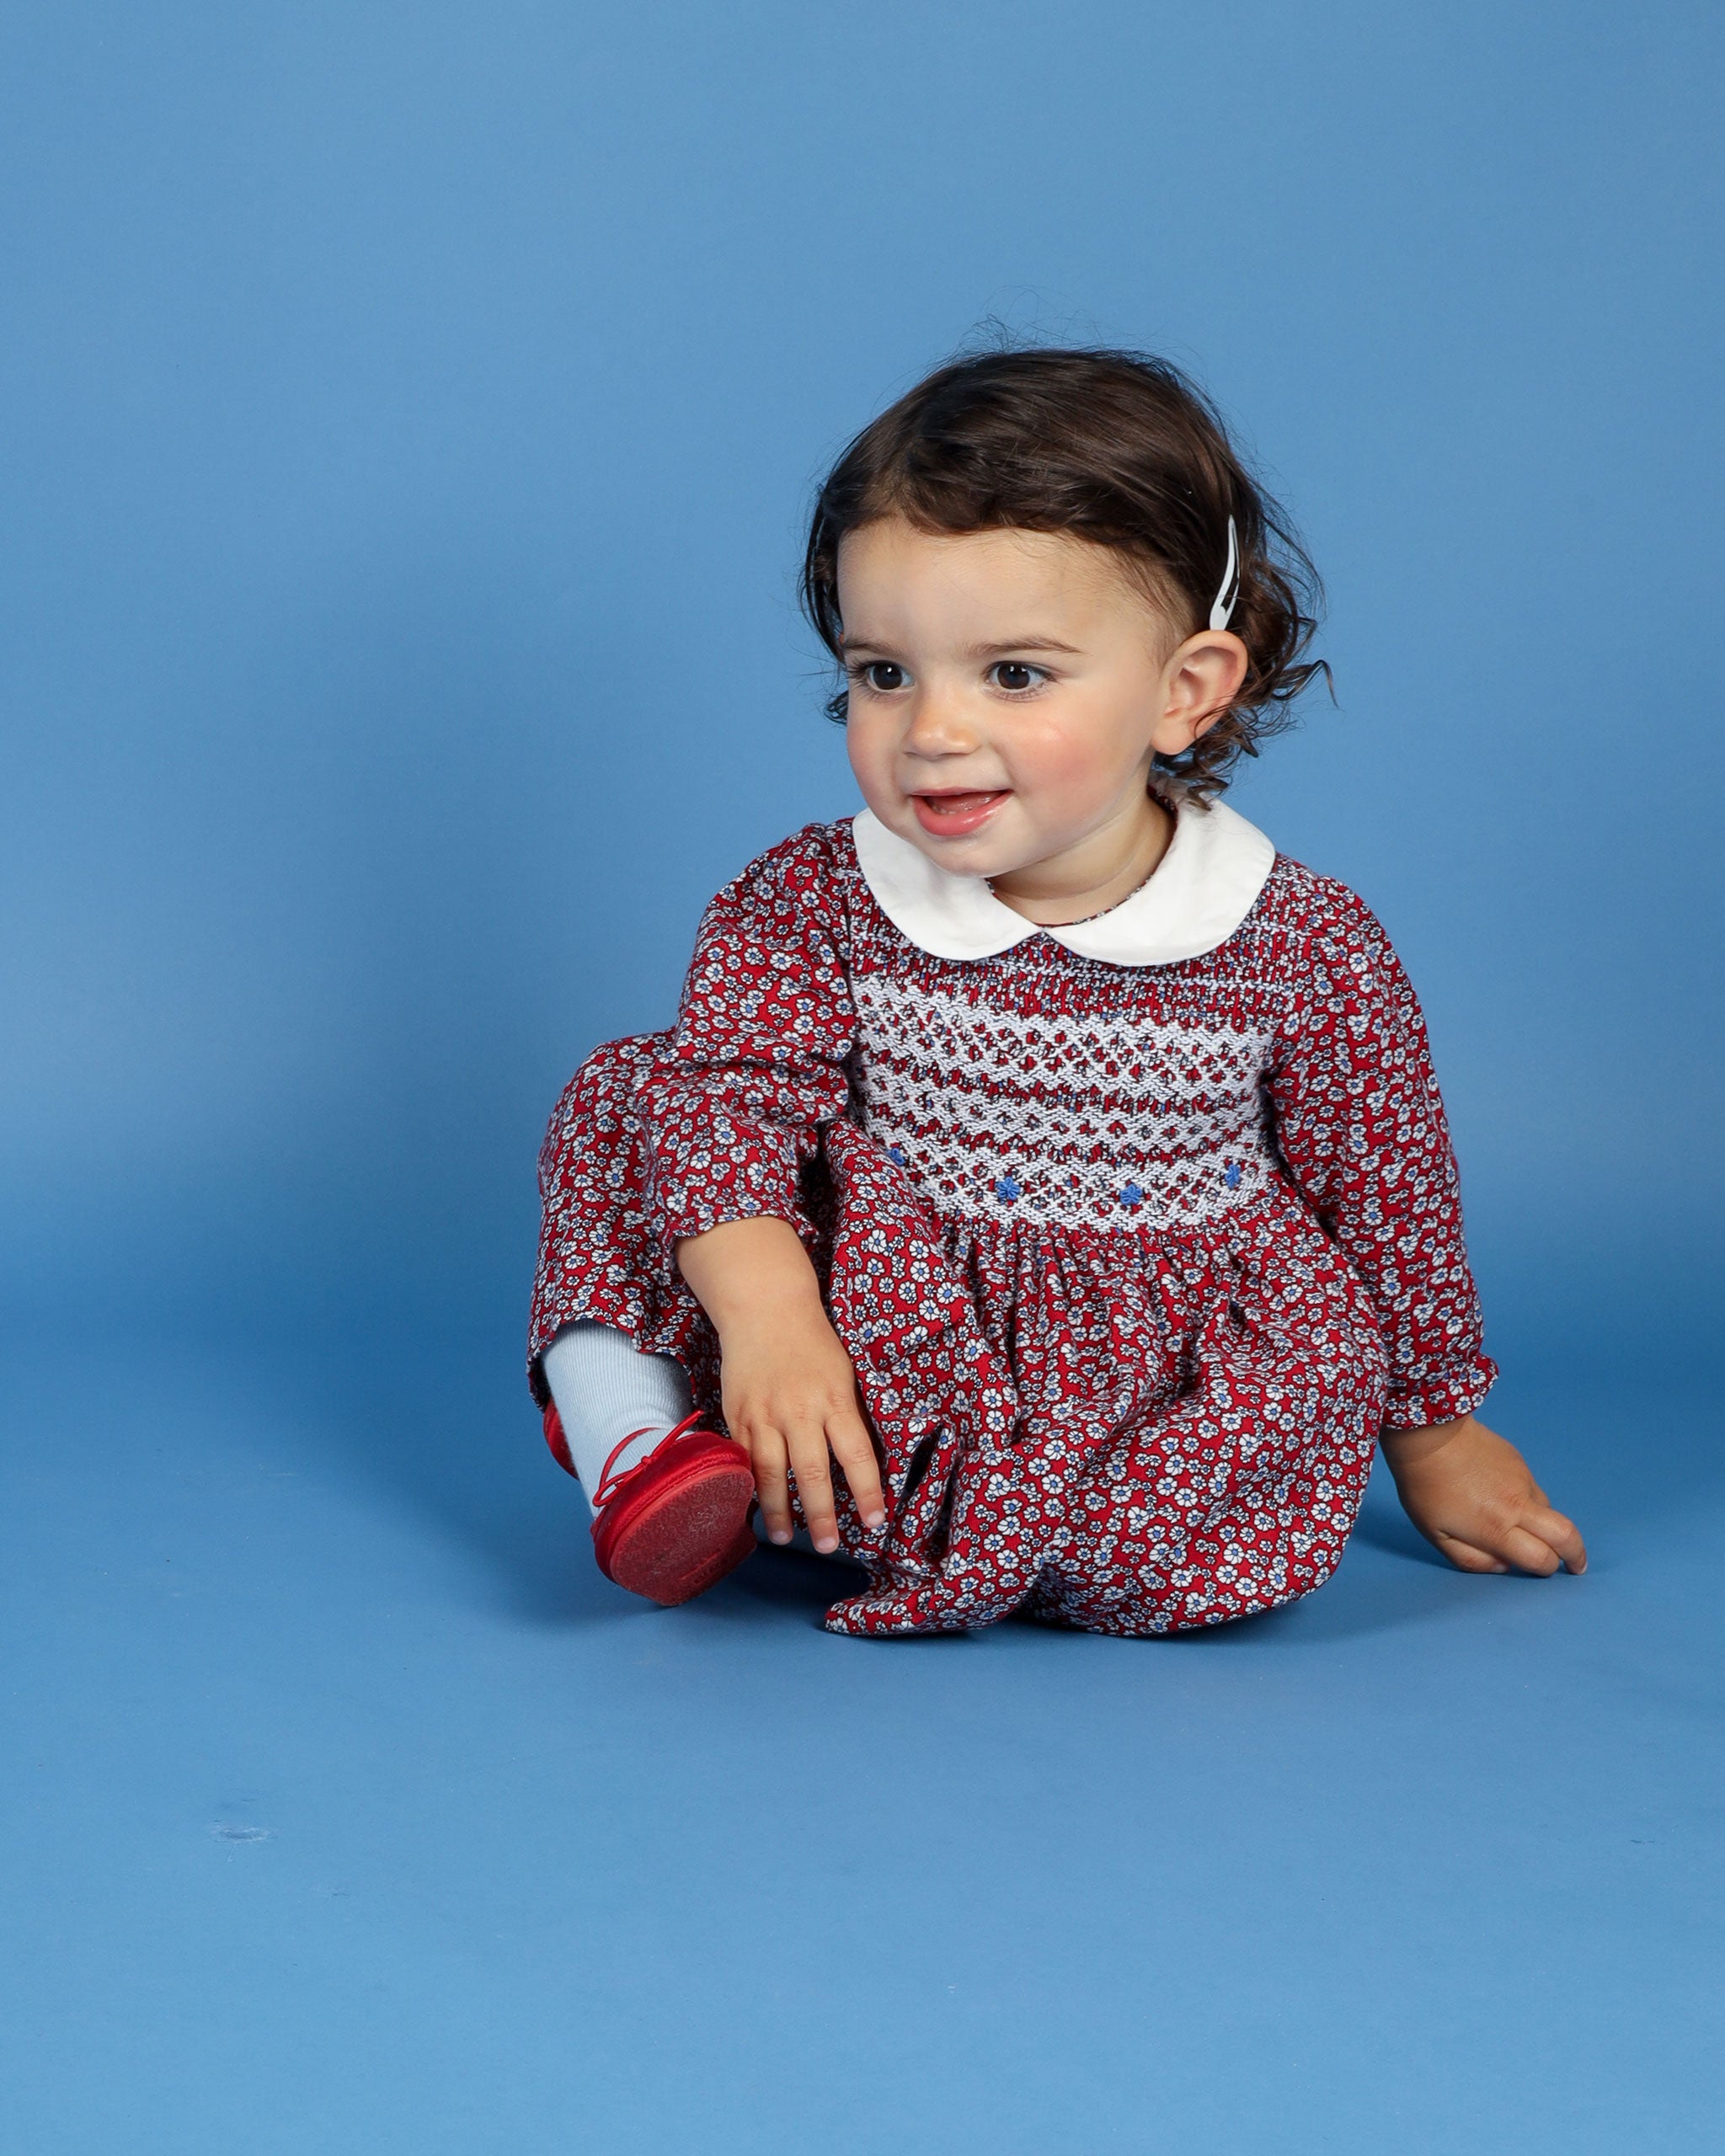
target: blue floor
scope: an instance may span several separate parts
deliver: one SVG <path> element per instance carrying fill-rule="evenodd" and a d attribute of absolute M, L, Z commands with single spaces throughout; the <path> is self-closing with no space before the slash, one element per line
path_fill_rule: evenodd
<path fill-rule="evenodd" d="M 1494 1406 L 1589 1529 L 1597 1560 L 1584 1580 L 1468 1580 L 1440 1566 L 1377 1487 L 1340 1576 L 1306 1605 L 1190 1641 L 1124 1643 L 1008 1625 L 967 1640 L 858 1644 L 816 1627 L 830 1574 L 813 1559 L 767 1553 L 696 1607 L 657 1614 L 598 1579 L 573 1490 L 545 1459 L 509 1358 L 421 1357 L 440 1390 L 409 1406 L 360 1350 L 232 1361 L 159 1346 L 90 1351 L 41 1341 L 13 1355 L 1 1409 L 18 1469 L 6 1505 L 5 2145 L 28 2156 L 270 2156 L 703 2152 L 1238 2152 L 1665 2151 L 1712 2146 L 1725 2095 L 1719 2033 L 1722 1572 L 1725 1527 L 1717 1428 L 1696 1401 L 1504 1386 Z"/>

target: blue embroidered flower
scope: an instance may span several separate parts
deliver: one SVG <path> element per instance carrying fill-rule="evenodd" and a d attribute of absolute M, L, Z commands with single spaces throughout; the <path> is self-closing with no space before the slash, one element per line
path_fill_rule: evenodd
<path fill-rule="evenodd" d="M 1022 1194 L 1022 1187 L 1009 1172 L 996 1179 L 994 1187 L 996 1196 L 1003 1203 L 1010 1203 L 1017 1200 Z"/>
<path fill-rule="evenodd" d="M 1231 1189 L 1237 1188 L 1242 1179 L 1242 1171 L 1239 1163 L 1231 1162 L 1226 1166 L 1224 1178 L 1226 1187 Z"/>
<path fill-rule="evenodd" d="M 901 1147 L 895 1144 L 887 1147 L 887 1157 L 896 1165 L 902 1167 L 907 1164 L 906 1156 Z"/>
<path fill-rule="evenodd" d="M 1125 1209 L 1135 1211 L 1141 1205 L 1144 1197 L 1142 1190 L 1135 1182 L 1130 1182 L 1119 1192 L 1119 1202 Z"/>

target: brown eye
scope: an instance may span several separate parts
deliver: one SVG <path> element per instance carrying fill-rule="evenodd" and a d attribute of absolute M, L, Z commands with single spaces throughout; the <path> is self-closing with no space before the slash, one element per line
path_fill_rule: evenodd
<path fill-rule="evenodd" d="M 895 662 L 870 662 L 860 670 L 868 687 L 878 693 L 890 693 L 905 686 L 905 670 Z"/>
<path fill-rule="evenodd" d="M 996 686 L 1008 692 L 1023 692 L 1036 687 L 1044 677 L 1041 670 L 1020 662 L 997 662 L 990 672 Z"/>

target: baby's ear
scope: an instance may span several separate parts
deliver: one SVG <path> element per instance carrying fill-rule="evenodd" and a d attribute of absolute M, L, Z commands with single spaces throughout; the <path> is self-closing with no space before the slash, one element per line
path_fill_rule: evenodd
<path fill-rule="evenodd" d="M 1152 745 L 1160 755 L 1176 757 L 1188 750 L 1224 716 L 1245 680 L 1250 657 L 1242 641 L 1229 631 L 1205 631 L 1187 639 L 1172 655 L 1163 675 L 1164 707 L 1151 733 Z"/>
<path fill-rule="evenodd" d="M 1156 753 L 1165 757 L 1177 757 L 1185 753 L 1215 721 L 1219 713 L 1204 715 L 1194 723 L 1189 717 L 1164 713 L 1151 731 L 1151 743 Z"/>

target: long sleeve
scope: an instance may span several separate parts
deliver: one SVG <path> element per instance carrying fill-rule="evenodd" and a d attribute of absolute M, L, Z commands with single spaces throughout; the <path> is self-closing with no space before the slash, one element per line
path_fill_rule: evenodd
<path fill-rule="evenodd" d="M 1498 1373 L 1482 1351 L 1480 1308 L 1463 1237 L 1457 1170 L 1418 1004 L 1400 963 L 1370 910 L 1340 886 L 1319 883 L 1318 917 L 1309 941 L 1306 986 L 1282 1029 L 1268 1082 L 1278 1145 L 1288 1172 L 1359 1278 L 1378 1314 L 1391 1363 L 1386 1427 L 1423 1427 L 1470 1412 L 1482 1401 Z"/>
<path fill-rule="evenodd" d="M 731 1219 L 774 1214 L 806 1230 L 798 1173 L 818 1149 L 820 1127 L 845 1113 L 849 1097 L 848 1058 L 857 1023 L 845 963 L 846 921 L 831 872 L 829 838 L 814 825 L 761 856 L 715 897 L 703 917 L 676 1027 L 635 1091 L 651 1150 L 653 1209 L 666 1245 Z"/>

